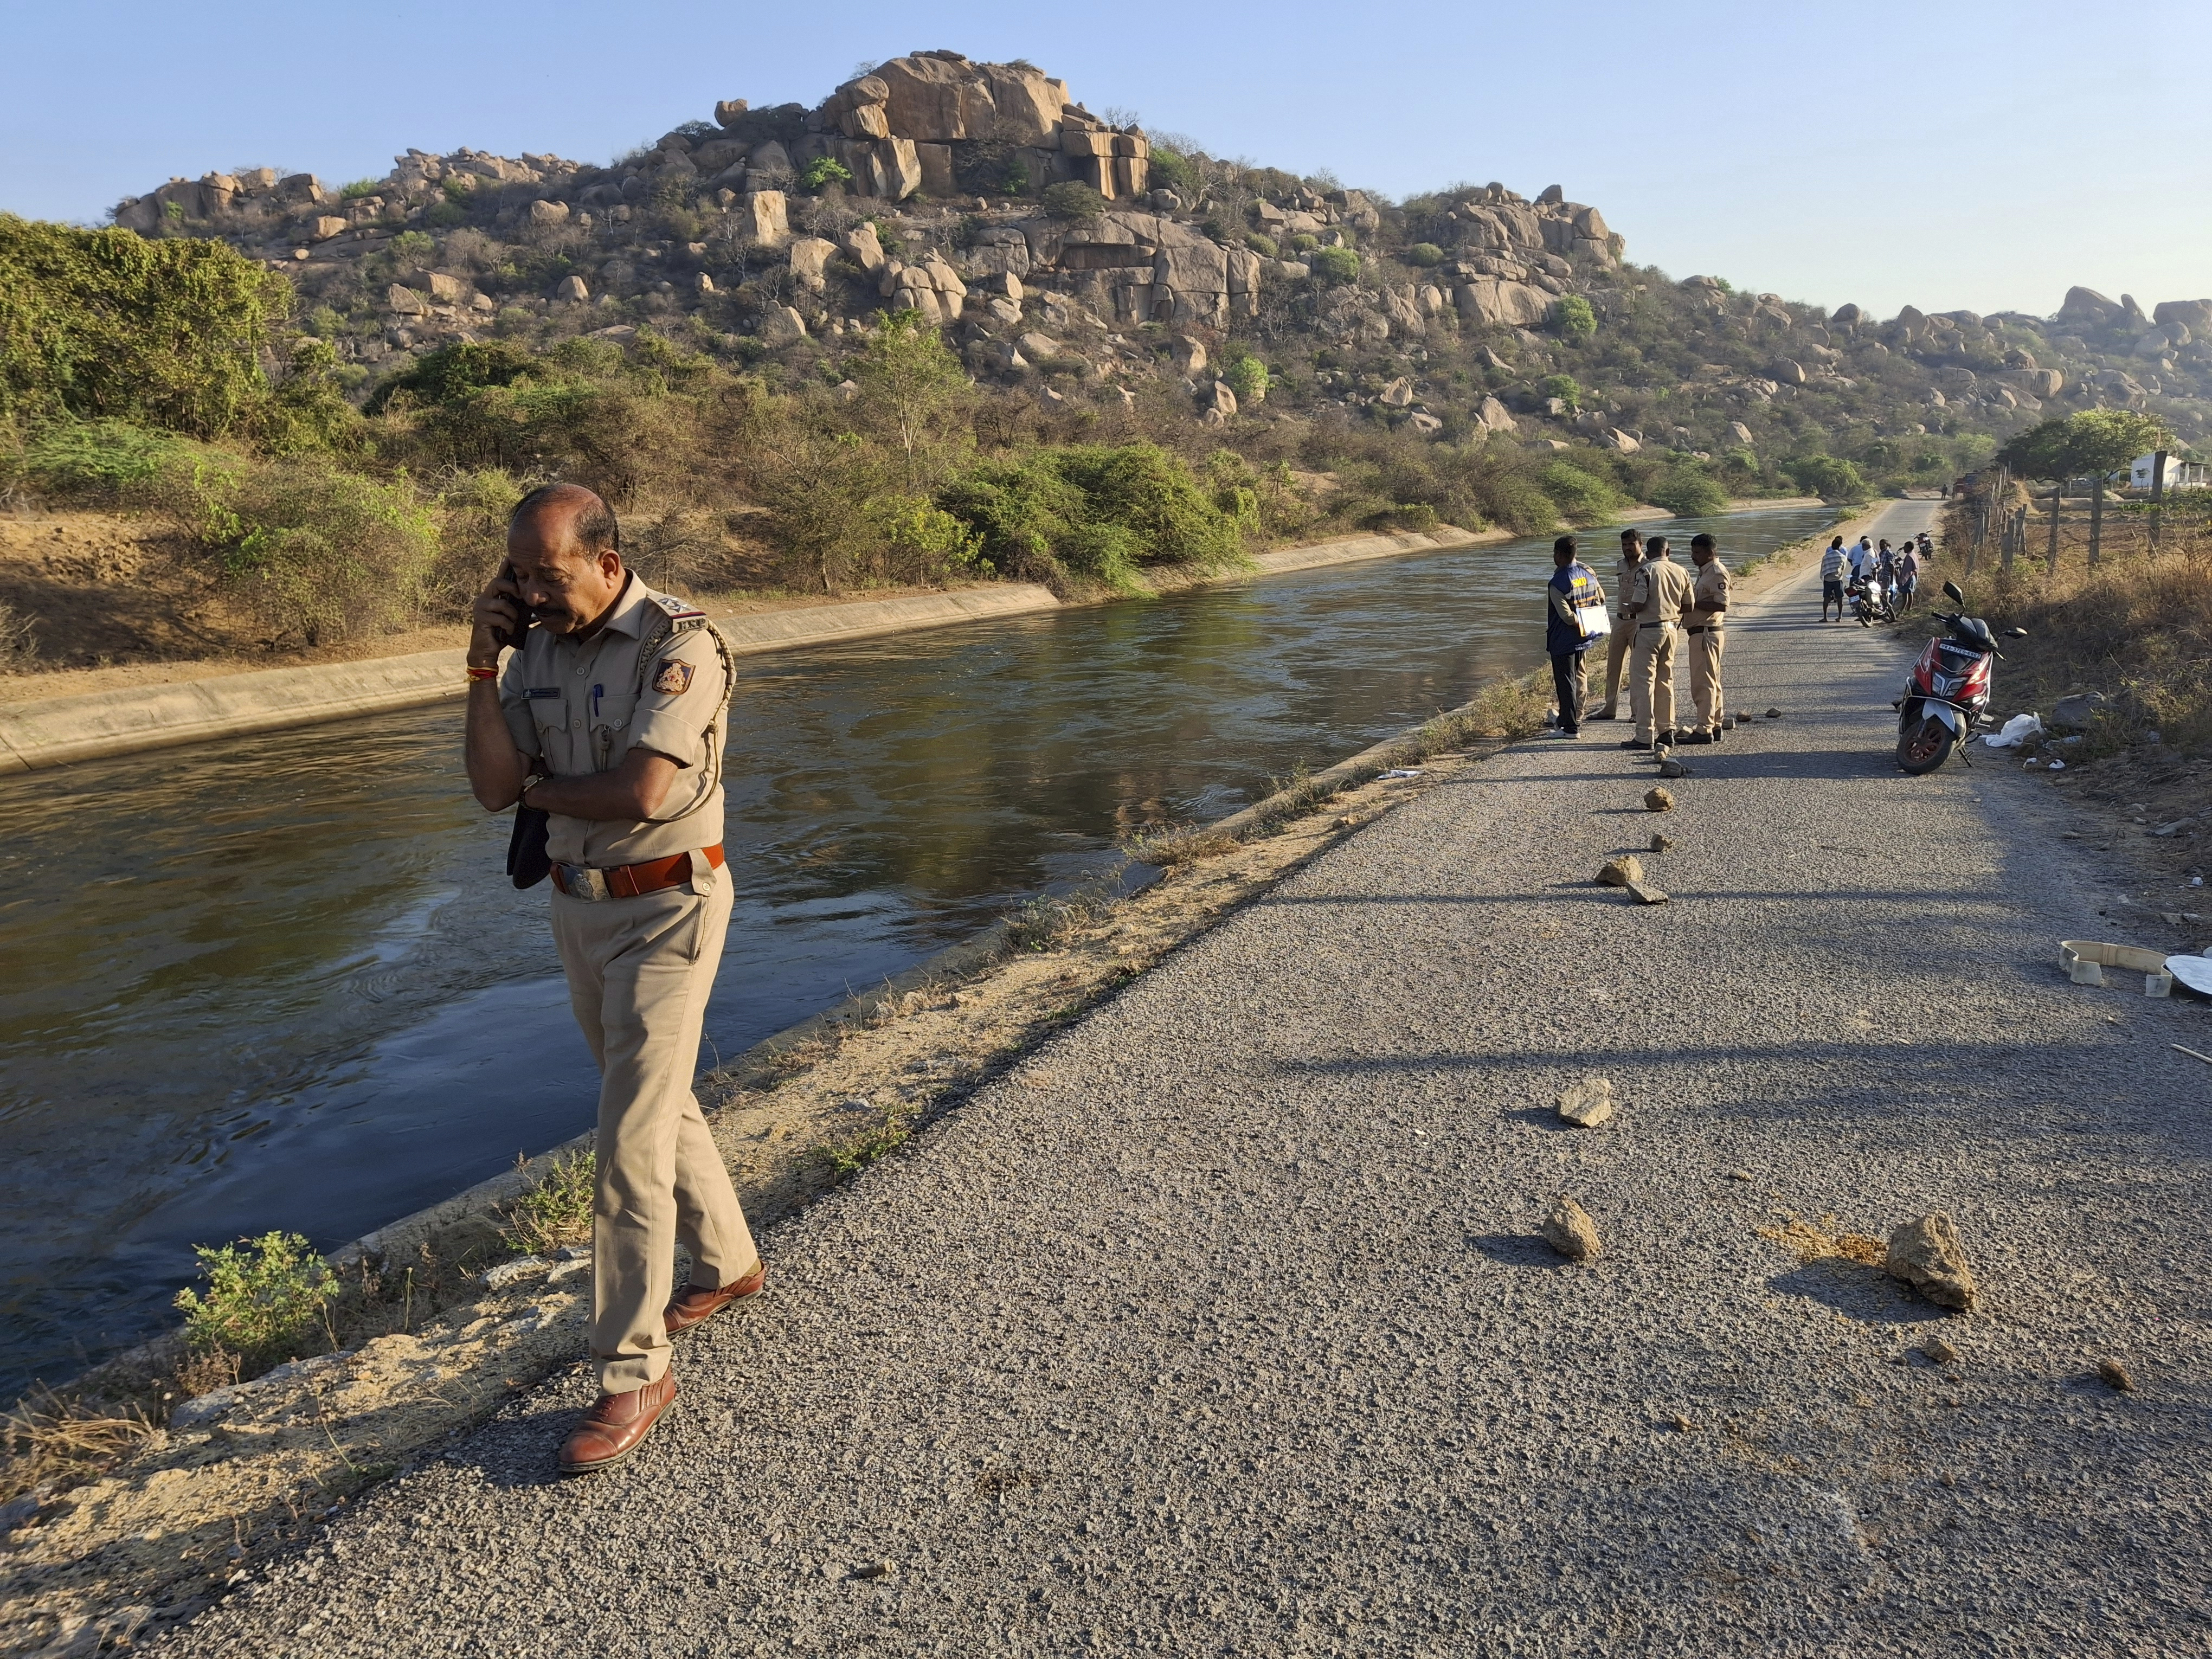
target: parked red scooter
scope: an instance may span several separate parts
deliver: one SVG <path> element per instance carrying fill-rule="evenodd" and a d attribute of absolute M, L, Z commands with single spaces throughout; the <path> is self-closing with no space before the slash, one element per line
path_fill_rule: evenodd
<path fill-rule="evenodd" d="M 1896 761 L 1906 774 L 1918 775 L 1939 769 L 1955 748 L 1971 737 L 1986 709 L 1992 692 L 1992 659 L 2001 656 L 1986 622 L 1957 613 L 1937 613 L 1938 619 L 1948 624 L 1948 633 L 1932 639 L 1917 662 L 1899 706 L 1900 718 Z M 1945 581 L 1942 591 L 1946 598 L 1962 606 L 1965 596 L 1954 582 Z M 2027 638 L 2025 629 L 2007 629 L 2005 637 Z"/>

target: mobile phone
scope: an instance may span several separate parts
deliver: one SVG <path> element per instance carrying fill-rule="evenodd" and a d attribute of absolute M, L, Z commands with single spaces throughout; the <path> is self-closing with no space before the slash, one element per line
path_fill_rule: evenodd
<path fill-rule="evenodd" d="M 518 615 L 516 628 L 510 633 L 501 629 L 498 635 L 498 642 L 502 647 L 520 648 L 522 636 L 535 622 L 535 611 L 525 603 L 521 595 L 520 576 L 510 562 L 502 565 L 500 576 L 513 586 L 515 591 L 513 597 Z"/>

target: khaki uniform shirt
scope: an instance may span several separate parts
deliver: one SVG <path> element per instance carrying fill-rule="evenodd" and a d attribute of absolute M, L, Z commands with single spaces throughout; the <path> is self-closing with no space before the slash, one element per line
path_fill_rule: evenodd
<path fill-rule="evenodd" d="M 1643 561 L 1629 594 L 1627 609 L 1638 625 L 1654 623 L 1679 625 L 1690 600 L 1692 583 L 1688 574 L 1670 557 Z"/>
<path fill-rule="evenodd" d="M 589 640 L 580 642 L 532 627 L 508 658 L 500 684 L 501 708 L 517 747 L 556 777 L 613 770 L 635 747 L 662 755 L 681 768 L 655 821 L 601 821 L 550 814 L 547 854 L 553 861 L 608 869 L 718 845 L 724 836 L 720 748 L 726 734 L 721 717 L 728 690 L 721 651 L 702 613 L 686 602 L 654 592 L 632 574 L 609 619 Z M 640 660 L 647 641 L 655 641 L 649 663 Z"/>
<path fill-rule="evenodd" d="M 1717 556 L 1696 570 L 1692 592 L 1692 604 L 1685 623 L 1691 627 L 1718 626 L 1723 623 L 1730 582 L 1729 574 Z"/>
<path fill-rule="evenodd" d="M 1614 592 L 1619 597 L 1622 607 L 1621 617 L 1625 621 L 1629 614 L 1626 608 L 1632 601 L 1634 587 L 1638 575 L 1644 562 L 1640 558 L 1631 560 L 1624 556 L 1617 563 L 1617 583 Z"/>

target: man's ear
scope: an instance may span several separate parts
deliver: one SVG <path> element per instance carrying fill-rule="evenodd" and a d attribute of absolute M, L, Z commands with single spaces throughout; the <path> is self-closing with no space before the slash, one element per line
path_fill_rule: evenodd
<path fill-rule="evenodd" d="M 609 549 L 602 551 L 599 556 L 599 562 L 603 576 L 611 583 L 618 585 L 623 578 L 624 568 L 621 554 L 617 550 Z"/>

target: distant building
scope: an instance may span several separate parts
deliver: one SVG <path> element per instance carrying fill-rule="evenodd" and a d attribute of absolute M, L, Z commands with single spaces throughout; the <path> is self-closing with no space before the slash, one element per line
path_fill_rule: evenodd
<path fill-rule="evenodd" d="M 2204 463 L 2179 459 L 2169 455 L 2165 460 L 2165 491 L 2212 488 L 2212 472 Z M 2131 463 L 2130 487 L 2146 493 L 2152 489 L 2157 455 L 2147 453 Z"/>

